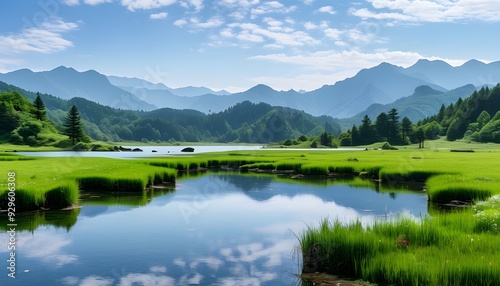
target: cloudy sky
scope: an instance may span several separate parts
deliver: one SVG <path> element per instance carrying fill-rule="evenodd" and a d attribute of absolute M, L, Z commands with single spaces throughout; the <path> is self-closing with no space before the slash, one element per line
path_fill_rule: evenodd
<path fill-rule="evenodd" d="M 375 66 L 384 61 L 405 67 L 412 65 L 420 58 L 444 60 L 455 66 L 473 58 L 488 62 L 499 60 L 500 0 L 359 0 L 355 1 L 325 0 L 280 0 L 276 1 L 254 0 L 38 0 L 29 1 L 1 0 L 0 8 L 0 73 L 27 67 L 36 71 L 49 70 L 61 65 L 72 67 L 79 71 L 93 69 L 105 74 L 143 78 L 152 82 L 162 82 L 170 87 L 203 86 L 218 90 L 241 91 L 260 83 L 266 84 L 278 90 L 298 89 L 311 90 L 352 76 L 361 69 Z"/>

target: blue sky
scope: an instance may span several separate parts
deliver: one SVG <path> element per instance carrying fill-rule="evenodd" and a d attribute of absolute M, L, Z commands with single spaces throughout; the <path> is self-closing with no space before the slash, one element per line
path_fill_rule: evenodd
<path fill-rule="evenodd" d="M 421 58 L 444 60 L 455 66 L 473 58 L 488 62 L 499 60 L 500 0 L 362 0 L 354 1 L 298 0 L 294 1 L 234 0 L 75 0 L 2 0 L 0 4 L 0 73 L 27 67 L 36 71 L 49 70 L 61 65 L 72 67 L 79 71 L 93 69 L 107 75 L 138 77 L 154 82 L 161 82 L 171 87 L 204 86 L 217 90 L 242 91 L 260 83 L 266 84 L 278 90 L 298 89 L 311 90 L 352 76 L 361 69 L 375 66 L 384 61 L 407 68 Z"/>

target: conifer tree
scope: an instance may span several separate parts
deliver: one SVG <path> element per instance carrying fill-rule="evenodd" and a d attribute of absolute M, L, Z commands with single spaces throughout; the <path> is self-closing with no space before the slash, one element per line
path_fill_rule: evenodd
<path fill-rule="evenodd" d="M 35 108 L 34 114 L 36 119 L 42 121 L 46 119 L 46 114 L 45 105 L 42 100 L 40 96 L 39 92 L 37 92 L 37 96 L 33 103 L 33 105 Z"/>
<path fill-rule="evenodd" d="M 68 112 L 63 125 L 65 129 L 64 130 L 64 134 L 68 136 L 72 140 L 72 144 L 75 145 L 75 141 L 76 142 L 82 141 L 82 140 L 85 136 L 84 132 L 82 128 L 82 124 L 79 112 L 76 106 L 77 105 L 72 105 L 72 106 Z"/>

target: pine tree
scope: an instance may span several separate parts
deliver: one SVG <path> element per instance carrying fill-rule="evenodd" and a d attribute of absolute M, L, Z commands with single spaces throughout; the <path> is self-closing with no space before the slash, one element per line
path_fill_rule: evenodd
<path fill-rule="evenodd" d="M 36 119 L 42 121 L 44 121 L 46 118 L 46 114 L 45 105 L 42 100 L 40 96 L 39 92 L 37 92 L 37 96 L 33 103 L 33 105 L 35 108 L 34 114 Z"/>
<path fill-rule="evenodd" d="M 405 140 L 406 140 L 406 137 L 410 136 L 410 133 L 412 129 L 412 124 L 411 120 L 407 117 L 405 116 L 402 120 L 401 126 L 402 134 L 402 139 Z"/>
<path fill-rule="evenodd" d="M 399 118 L 398 114 L 397 109 L 394 108 L 389 111 L 388 116 L 388 138 L 390 143 L 397 143 L 399 140 Z"/>
<path fill-rule="evenodd" d="M 359 128 L 359 133 L 360 143 L 358 143 L 362 145 L 367 144 L 371 144 L 377 141 L 376 131 L 374 127 L 371 123 L 371 120 L 368 115 L 365 115 L 362 120 L 362 123 Z"/>
<path fill-rule="evenodd" d="M 357 125 L 353 125 L 352 130 L 351 128 L 352 145 L 354 145 L 355 146 L 360 144 L 360 135 L 357 127 L 355 126 Z"/>
<path fill-rule="evenodd" d="M 76 105 L 72 105 L 72 106 L 68 112 L 63 125 L 65 129 L 64 134 L 68 136 L 72 140 L 72 144 L 75 145 L 75 141 L 76 142 L 82 141 L 82 140 L 85 136 L 84 132 L 82 128 L 82 124 L 78 109 L 77 109 Z"/>
<path fill-rule="evenodd" d="M 389 134 L 388 133 L 388 127 L 389 123 L 388 120 L 389 120 L 387 115 L 384 111 L 377 116 L 375 123 L 376 128 L 378 135 L 382 138 L 379 138 L 383 141 L 386 141 Z"/>

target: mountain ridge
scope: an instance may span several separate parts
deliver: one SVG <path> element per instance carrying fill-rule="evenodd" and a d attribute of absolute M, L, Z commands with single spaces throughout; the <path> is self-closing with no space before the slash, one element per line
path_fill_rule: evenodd
<path fill-rule="evenodd" d="M 278 91 L 266 85 L 259 84 L 241 92 L 230 94 L 219 94 L 215 91 L 205 94 L 201 94 L 211 90 L 205 87 L 188 87 L 177 89 L 172 89 L 161 83 L 152 83 L 142 79 L 106 76 L 94 70 L 79 72 L 71 68 L 61 66 L 46 72 L 33 72 L 27 68 L 0 75 L 0 80 L 30 90 L 49 93 L 62 98 L 81 97 L 106 105 L 123 109 L 152 110 L 157 108 L 194 109 L 208 114 L 222 111 L 240 102 L 247 101 L 255 103 L 264 102 L 274 106 L 288 107 L 304 111 L 315 116 L 327 115 L 339 118 L 349 118 L 355 116 L 373 104 L 389 104 L 399 99 L 413 94 L 418 86 L 427 86 L 436 91 L 445 92 L 469 84 L 477 86 L 494 85 L 500 81 L 500 62 L 483 63 L 477 60 L 470 60 L 455 68 L 444 61 L 420 59 L 414 64 L 406 68 L 383 62 L 376 66 L 363 69 L 353 76 L 330 85 L 326 84 L 319 88 L 308 92 L 298 92 L 294 90 Z"/>

